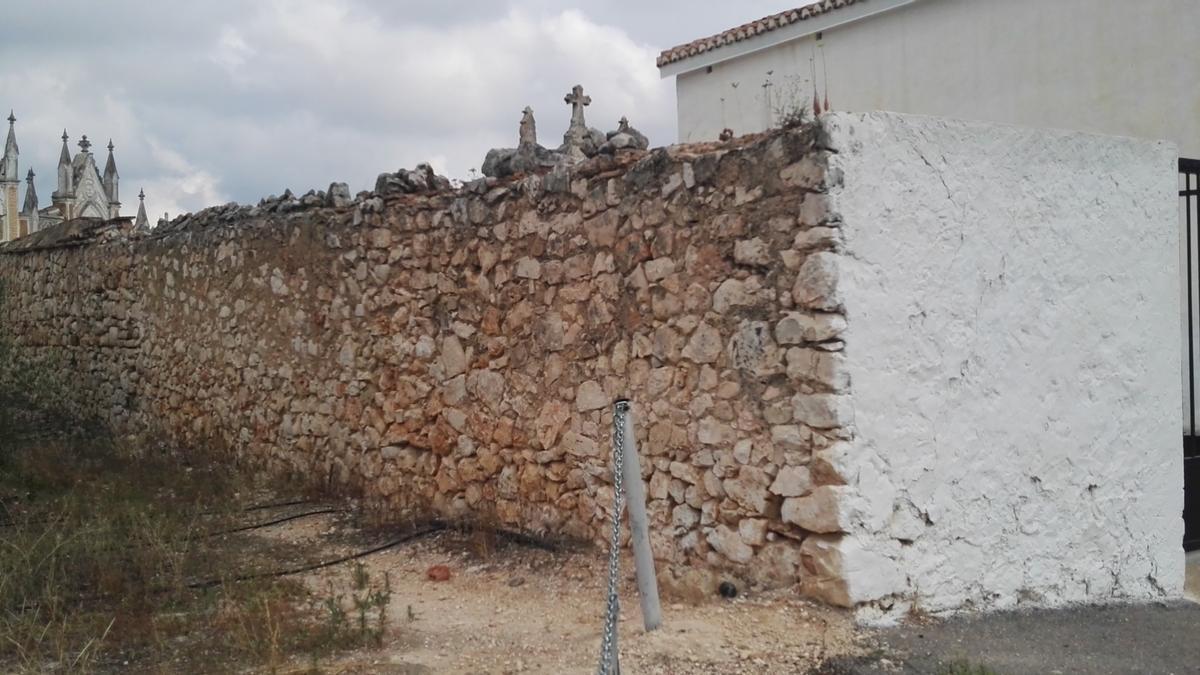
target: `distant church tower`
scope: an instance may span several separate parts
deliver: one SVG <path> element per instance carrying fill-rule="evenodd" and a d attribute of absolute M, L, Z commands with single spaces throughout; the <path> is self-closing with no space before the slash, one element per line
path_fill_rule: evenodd
<path fill-rule="evenodd" d="M 108 198 L 109 206 L 109 218 L 115 218 L 119 216 L 120 206 L 118 195 L 118 184 L 119 176 L 117 171 L 113 153 L 114 145 L 111 139 L 109 139 L 107 160 L 102 182 Z"/>
<path fill-rule="evenodd" d="M 21 214 L 24 218 L 26 226 L 26 233 L 32 233 L 40 230 L 40 214 L 38 210 L 38 200 L 34 184 L 35 173 L 30 169 L 27 175 L 27 183 L 24 207 Z"/>
<path fill-rule="evenodd" d="M 74 190 L 72 161 L 68 143 L 69 136 L 64 128 L 62 139 L 62 148 L 60 154 L 58 169 L 58 188 L 52 195 L 52 202 L 58 209 L 60 217 L 64 220 L 68 220 L 74 217 Z"/>
<path fill-rule="evenodd" d="M 116 166 L 113 142 L 109 141 L 107 162 L 102 176 L 96 165 L 87 136 L 83 135 L 78 143 L 80 150 L 72 159 L 68 145 L 69 136 L 64 129 L 58 169 L 58 188 L 52 195 L 52 205 L 42 211 L 42 227 L 48 226 L 47 217 L 53 218 L 54 223 L 79 218 L 110 219 L 120 217 L 119 186 L 119 174 Z"/>
<path fill-rule="evenodd" d="M 10 241 L 23 235 L 19 214 L 18 195 L 20 180 L 18 165 L 19 150 L 15 136 L 15 116 L 10 110 L 8 133 L 3 156 L 0 160 L 0 241 Z"/>
<path fill-rule="evenodd" d="M 65 129 L 62 136 L 62 147 L 57 169 L 57 189 L 51 194 L 51 205 L 39 209 L 32 168 L 27 172 L 24 206 L 17 200 L 21 181 L 18 164 L 19 151 L 15 135 L 15 115 L 10 111 L 8 133 L 3 156 L 0 160 L 0 244 L 68 220 L 83 218 L 107 220 L 120 217 L 119 182 L 120 178 L 114 155 L 114 145 L 111 138 L 107 146 L 108 154 L 103 173 L 99 171 L 91 151 L 91 143 L 84 134 L 78 144 L 80 150 L 73 158 L 68 145 L 69 137 Z M 144 221 L 144 205 L 139 205 L 142 216 Z"/>
<path fill-rule="evenodd" d="M 140 189 L 138 194 L 139 200 L 139 206 L 134 225 L 135 229 L 144 230 L 148 230 L 150 226 L 149 225 L 144 203 L 145 196 L 144 189 Z"/>

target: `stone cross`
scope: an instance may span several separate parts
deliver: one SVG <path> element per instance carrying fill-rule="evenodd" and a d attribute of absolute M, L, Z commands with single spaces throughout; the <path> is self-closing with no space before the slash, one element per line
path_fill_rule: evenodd
<path fill-rule="evenodd" d="M 523 111 L 523 115 L 519 127 L 519 147 L 532 147 L 537 144 L 536 127 L 532 108 L 526 106 Z"/>
<path fill-rule="evenodd" d="M 584 107 L 591 104 L 591 98 L 583 93 L 583 86 L 577 84 L 572 89 L 570 93 L 564 97 L 564 101 L 572 106 L 572 113 L 570 127 L 575 128 L 586 128 L 586 124 L 584 118 Z"/>

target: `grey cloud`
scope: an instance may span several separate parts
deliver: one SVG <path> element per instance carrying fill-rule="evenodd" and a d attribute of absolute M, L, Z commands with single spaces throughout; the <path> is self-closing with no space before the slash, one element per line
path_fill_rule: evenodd
<path fill-rule="evenodd" d="M 127 212 L 133 213 L 137 188 L 146 185 L 150 210 L 198 209 L 215 200 L 252 201 L 288 187 L 298 191 L 346 179 L 355 190 L 368 187 L 377 173 L 429 160 L 454 177 L 467 177 L 490 146 L 513 144 L 521 108 L 533 105 L 544 144 L 556 144 L 569 116 L 561 96 L 578 81 L 594 96 L 588 122 L 606 130 L 624 113 L 658 145 L 674 141 L 673 83 L 659 80 L 653 58 L 660 50 L 790 6 L 772 3 L 656 2 L 613 0 L 583 3 L 554 0 L 434 2 L 370 2 L 366 0 L 212 0 L 199 4 L 77 0 L 21 3 L 7 9 L 0 55 L 7 67 L 0 74 L 1 105 L 17 109 L 23 166 L 36 168 L 42 195 L 51 192 L 62 126 L 102 143 L 114 137 Z"/>

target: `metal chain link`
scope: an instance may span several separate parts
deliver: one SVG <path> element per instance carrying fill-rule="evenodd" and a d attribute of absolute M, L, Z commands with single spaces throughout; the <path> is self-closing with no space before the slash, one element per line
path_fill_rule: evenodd
<path fill-rule="evenodd" d="M 598 675 L 619 675 L 620 670 L 617 646 L 617 625 L 619 613 L 619 599 L 618 595 L 621 516 L 624 505 L 623 465 L 624 429 L 624 420 L 629 407 L 628 400 L 614 403 L 613 420 L 613 494 L 612 527 L 608 568 L 607 611 L 604 624 Z"/>

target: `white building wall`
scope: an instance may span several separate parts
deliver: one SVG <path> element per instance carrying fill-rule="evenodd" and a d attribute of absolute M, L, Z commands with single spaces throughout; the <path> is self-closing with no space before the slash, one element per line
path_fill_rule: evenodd
<path fill-rule="evenodd" d="M 1200 49 L 1196 49 L 1200 2 L 1189 0 L 918 0 L 913 4 L 826 31 L 822 40 L 832 108 L 845 111 L 886 110 L 1176 141 L 1184 157 L 1200 157 Z M 759 131 L 775 123 L 778 106 L 794 101 L 811 108 L 812 92 L 810 57 L 817 54 L 817 72 L 823 96 L 826 83 L 812 36 L 712 66 L 711 74 L 702 69 L 677 76 L 677 95 L 680 142 L 715 140 L 725 126 L 740 134 Z"/>
<path fill-rule="evenodd" d="M 852 467 L 854 528 L 843 549 L 862 558 L 845 562 L 850 587 L 870 588 L 869 598 L 887 595 L 879 580 L 891 580 L 893 594 L 930 611 L 1178 598 L 1182 591 L 1182 456 L 1178 429 L 1180 353 L 1176 147 L 1169 143 L 880 113 L 862 115 L 841 113 L 823 118 L 834 150 L 830 167 L 844 173 L 844 186 L 831 193 L 846 242 L 840 284 L 849 326 L 845 339 L 855 406 L 855 439 L 846 459 Z"/>

